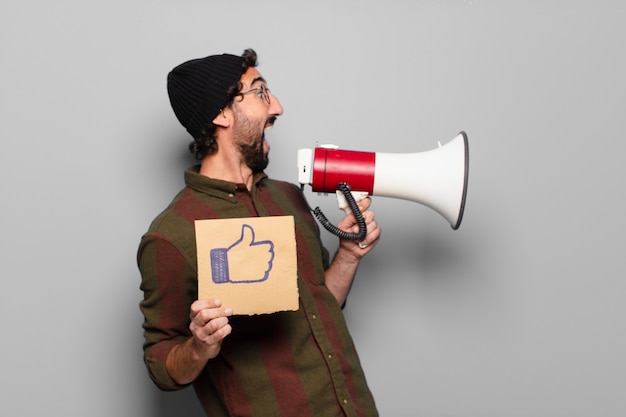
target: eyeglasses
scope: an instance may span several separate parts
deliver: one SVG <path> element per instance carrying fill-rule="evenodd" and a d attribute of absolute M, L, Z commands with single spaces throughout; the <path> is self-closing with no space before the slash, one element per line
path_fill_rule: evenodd
<path fill-rule="evenodd" d="M 252 88 L 246 91 L 238 93 L 240 94 L 238 95 L 242 95 L 254 92 L 257 92 L 256 96 L 263 99 L 268 103 L 266 104 L 270 104 L 270 91 L 265 84 L 263 84 L 258 87 Z"/>

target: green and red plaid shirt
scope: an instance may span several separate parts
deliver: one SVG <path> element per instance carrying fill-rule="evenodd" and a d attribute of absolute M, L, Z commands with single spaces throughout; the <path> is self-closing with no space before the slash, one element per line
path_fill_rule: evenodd
<path fill-rule="evenodd" d="M 164 390 L 183 389 L 171 379 L 165 368 L 166 358 L 171 348 L 189 338 L 189 307 L 197 298 L 197 265 L 194 223 L 195 219 L 207 219 L 283 215 L 294 215 L 296 232 L 299 299 L 299 310 L 265 315 L 231 317 L 232 333 L 224 340 L 219 356 L 209 361 L 205 369 L 193 384 L 200 402 L 208 416 L 282 416 L 287 417 L 374 416 L 378 414 L 339 304 L 324 284 L 324 272 L 329 263 L 328 251 L 321 244 L 318 227 L 299 188 L 292 184 L 271 180 L 264 174 L 256 174 L 251 192 L 245 186 L 208 178 L 198 173 L 198 166 L 185 171 L 186 186 L 153 222 L 141 241 L 138 252 L 138 262 L 142 277 L 141 288 L 145 295 L 140 307 L 144 315 L 144 358 L 149 374 L 157 386 Z"/>

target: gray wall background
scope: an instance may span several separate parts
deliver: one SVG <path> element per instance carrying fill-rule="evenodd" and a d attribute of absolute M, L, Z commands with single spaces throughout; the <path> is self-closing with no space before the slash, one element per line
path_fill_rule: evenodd
<path fill-rule="evenodd" d="M 253 47 L 261 57 L 260 69 L 286 110 L 271 134 L 271 176 L 296 182 L 296 149 L 331 142 L 347 149 L 382 152 L 419 152 L 429 150 L 465 129 L 470 139 L 470 185 L 464 222 L 456 232 L 436 213 L 410 201 L 376 198 L 373 207 L 384 233 L 379 247 L 363 263 L 345 312 L 382 415 L 414 417 L 576 417 L 626 415 L 626 314 L 624 183 L 626 5 L 619 1 L 327 1 L 77 1 L 7 1 L 0 4 L 0 115 L 0 180 L 2 184 L 2 249 L 0 414 L 6 416 L 201 416 L 191 390 L 163 394 L 153 387 L 143 368 L 139 280 L 134 254 L 142 232 L 182 185 L 182 169 L 194 162 L 185 150 L 189 139 L 170 111 L 164 78 L 172 67 L 187 59 Z M 338 221 L 334 197 L 309 193 L 310 202 Z M 325 244 L 334 249 L 335 238 L 325 233 Z"/>

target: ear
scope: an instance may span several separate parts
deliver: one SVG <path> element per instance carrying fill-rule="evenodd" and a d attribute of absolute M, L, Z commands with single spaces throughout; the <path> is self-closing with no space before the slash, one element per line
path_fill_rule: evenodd
<path fill-rule="evenodd" d="M 232 122 L 232 112 L 230 108 L 225 108 L 216 116 L 212 122 L 217 126 L 224 127 L 224 128 L 229 127 Z"/>

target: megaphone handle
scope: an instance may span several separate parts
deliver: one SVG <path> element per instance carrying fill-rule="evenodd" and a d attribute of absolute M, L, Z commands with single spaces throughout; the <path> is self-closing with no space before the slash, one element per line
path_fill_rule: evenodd
<path fill-rule="evenodd" d="M 352 211 L 348 202 L 342 191 L 338 190 L 336 192 L 338 205 L 339 209 L 343 210 L 347 214 L 351 213 Z M 350 192 L 356 203 L 368 197 L 369 193 L 368 192 L 354 191 Z"/>
<path fill-rule="evenodd" d="M 337 187 L 344 197 L 349 209 L 354 215 L 359 228 L 359 233 L 352 233 L 341 230 L 330 222 L 325 216 L 321 210 L 317 206 L 313 212 L 320 223 L 326 230 L 337 236 L 341 239 L 346 240 L 361 241 L 365 239 L 367 232 L 367 228 L 365 220 L 352 193 L 348 184 L 344 183 L 338 183 Z"/>

